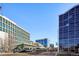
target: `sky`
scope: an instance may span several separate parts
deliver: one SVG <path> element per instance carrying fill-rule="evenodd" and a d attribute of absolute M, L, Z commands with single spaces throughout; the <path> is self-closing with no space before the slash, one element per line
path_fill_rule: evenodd
<path fill-rule="evenodd" d="M 35 40 L 44 38 L 48 38 L 50 44 L 51 43 L 55 44 L 56 47 L 56 42 L 58 42 L 58 38 L 59 34 L 58 35 L 59 28 L 58 30 L 59 26 L 58 28 L 59 24 L 59 15 L 63 14 L 64 13 L 68 10 L 72 8 L 74 6 L 78 4 L 76 4 L 72 3 L 74 4 L 62 3 L 24 3 L 26 4 L 22 3 L 8 3 L 10 4 L 5 3 L 4 4 L 0 4 L 2 7 L 2 12 L 1 10 L 2 15 L 3 15 L 10 19 L 20 26 L 21 27 L 23 27 L 26 31 L 30 33 L 30 40 L 35 41 Z"/>

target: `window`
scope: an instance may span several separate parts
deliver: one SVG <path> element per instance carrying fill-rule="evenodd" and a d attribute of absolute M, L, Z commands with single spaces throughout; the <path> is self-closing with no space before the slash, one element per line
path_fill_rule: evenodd
<path fill-rule="evenodd" d="M 74 15 L 72 15 L 70 19 L 69 17 L 69 23 L 74 23 Z"/>
<path fill-rule="evenodd" d="M 60 24 L 63 20 L 63 15 L 60 15 L 59 18 L 60 21 L 59 22 Z"/>
<path fill-rule="evenodd" d="M 5 29 L 3 27 L 3 32 L 5 32 Z"/>
<path fill-rule="evenodd" d="M 67 48 L 68 46 L 68 39 L 62 39 L 60 43 L 62 47 L 63 48 Z"/>
<path fill-rule="evenodd" d="M 76 14 L 76 22 L 79 22 L 79 14 Z"/>
<path fill-rule="evenodd" d="M 79 39 L 75 39 L 75 45 L 79 44 Z"/>
<path fill-rule="evenodd" d="M 69 26 L 69 31 L 74 31 L 74 23 L 70 23 Z"/>
<path fill-rule="evenodd" d="M 76 9 L 76 13 L 79 13 L 79 6 L 77 6 Z"/>
<path fill-rule="evenodd" d="M 10 22 L 8 22 L 9 27 L 10 26 Z"/>
<path fill-rule="evenodd" d="M 2 27 L 0 27 L 0 31 L 2 31 Z"/>
<path fill-rule="evenodd" d="M 3 23 L 5 23 L 5 19 L 3 17 Z"/>
<path fill-rule="evenodd" d="M 69 12 L 65 13 L 63 18 L 66 19 L 68 18 L 68 13 Z"/>
<path fill-rule="evenodd" d="M 0 22 L 0 27 L 2 27 L 2 22 Z"/>
<path fill-rule="evenodd" d="M 75 8 L 73 8 L 69 11 L 69 15 L 73 15 L 75 10 Z"/>
<path fill-rule="evenodd" d="M 79 38 L 79 31 L 75 31 L 75 38 Z"/>
<path fill-rule="evenodd" d="M 9 30 L 9 26 L 7 24 L 6 29 Z"/>
<path fill-rule="evenodd" d="M 65 27 L 67 23 L 68 25 L 68 20 L 67 20 L 65 21 L 64 22 Z"/>
<path fill-rule="evenodd" d="M 79 26 L 76 26 L 75 29 L 75 31 L 79 31 Z"/>
<path fill-rule="evenodd" d="M 68 26 L 64 27 L 64 31 L 62 32 L 67 33 L 68 31 L 68 27 L 66 27 Z"/>
<path fill-rule="evenodd" d="M 11 22 L 11 28 L 13 24 Z"/>
<path fill-rule="evenodd" d="M 0 22 L 2 22 L 2 17 L 0 15 Z"/>
<path fill-rule="evenodd" d="M 74 45 L 74 39 L 69 39 L 69 43 L 70 45 Z"/>
<path fill-rule="evenodd" d="M 3 28 L 5 28 L 5 24 L 3 22 Z"/>
<path fill-rule="evenodd" d="M 74 38 L 74 31 L 69 31 L 69 36 L 70 40 L 72 38 Z"/>

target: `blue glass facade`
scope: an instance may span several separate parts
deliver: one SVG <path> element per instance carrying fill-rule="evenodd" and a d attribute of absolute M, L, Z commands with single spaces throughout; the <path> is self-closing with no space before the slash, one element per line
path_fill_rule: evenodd
<path fill-rule="evenodd" d="M 72 52 L 79 52 L 78 49 L 79 51 L 79 5 L 78 5 L 74 7 L 65 13 L 59 16 L 59 51 L 63 51 Z"/>
<path fill-rule="evenodd" d="M 44 38 L 46 39 L 40 39 L 35 41 L 41 44 L 45 47 L 49 46 L 48 45 L 48 39 Z"/>

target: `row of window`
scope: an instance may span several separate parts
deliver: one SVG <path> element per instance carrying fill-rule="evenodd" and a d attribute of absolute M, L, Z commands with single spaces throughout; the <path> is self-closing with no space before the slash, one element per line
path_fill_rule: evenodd
<path fill-rule="evenodd" d="M 79 45 L 79 39 L 60 39 L 59 41 L 59 45 L 63 46 L 63 47 L 71 45 L 74 46 L 72 45 L 76 46 L 78 43 Z"/>
<path fill-rule="evenodd" d="M 17 33 L 20 33 L 27 36 L 29 34 L 27 32 L 20 28 L 16 26 L 15 28 Z"/>
<path fill-rule="evenodd" d="M 0 22 L 0 26 L 2 26 L 4 28 L 8 29 L 8 30 L 11 30 L 14 31 L 14 27 L 15 27 L 15 25 L 10 22 L 6 20 L 4 18 L 2 19 L 2 17 L 0 17 L 0 20 L 1 22 Z M 24 35 L 27 35 L 27 33 L 21 29 L 19 27 L 17 28 L 17 26 L 16 26 L 16 29 L 18 31 L 20 30 L 20 32 L 22 32 Z M 2 20 L 3 20 L 3 23 L 2 23 Z M 7 26 L 7 23 L 9 26 Z M 11 28 L 10 28 L 10 25 L 11 25 Z M 6 24 L 5 24 L 6 23 Z M 3 25 L 3 26 L 2 25 Z"/>
<path fill-rule="evenodd" d="M 0 18 L 0 22 L 5 24 L 6 25 L 11 26 L 9 27 L 13 27 L 16 26 L 9 21 L 1 17 Z"/>
<path fill-rule="evenodd" d="M 25 40 L 29 40 L 29 33 L 28 33 L 22 29 L 12 23 L 4 18 L 3 19 L 0 15 L 0 31 L 7 32 L 7 33 L 12 32 L 14 32 L 11 34 L 14 34 L 17 41 L 22 42 L 20 41 L 25 42 L 27 41 Z"/>

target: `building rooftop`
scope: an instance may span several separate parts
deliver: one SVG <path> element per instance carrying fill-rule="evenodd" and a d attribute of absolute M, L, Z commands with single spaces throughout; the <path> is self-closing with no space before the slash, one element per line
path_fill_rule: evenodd
<path fill-rule="evenodd" d="M 0 15 L 0 16 L 4 18 L 12 23 L 25 31 L 29 34 L 26 30 L 18 25 L 14 22 L 8 18 L 2 15 Z"/>
<path fill-rule="evenodd" d="M 63 15 L 68 12 L 72 9 L 78 7 L 79 5 L 79 4 L 78 4 L 74 6 L 70 8 L 70 9 L 63 13 L 59 15 L 59 16 Z"/>

